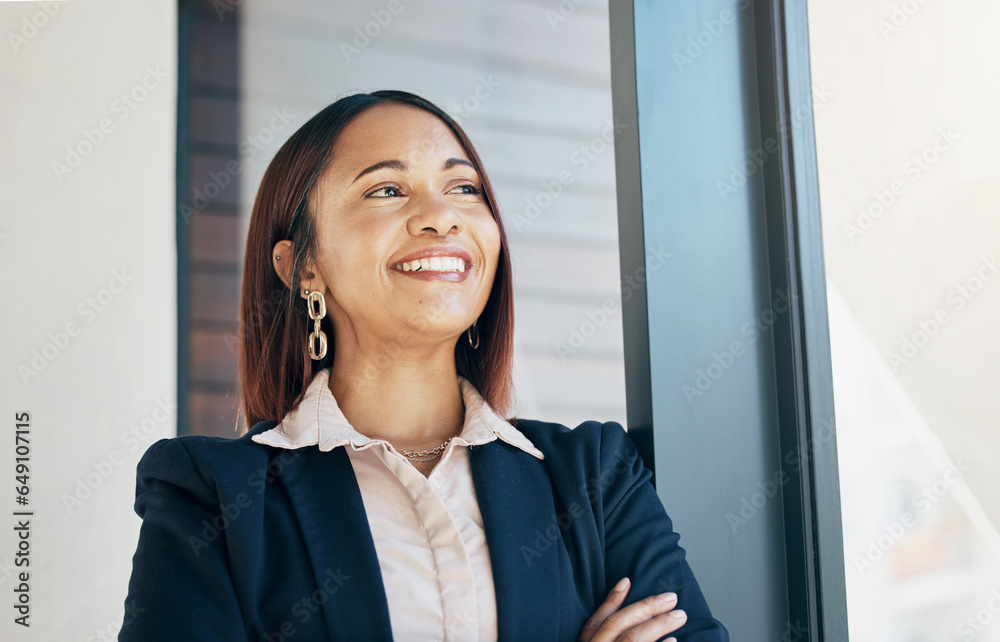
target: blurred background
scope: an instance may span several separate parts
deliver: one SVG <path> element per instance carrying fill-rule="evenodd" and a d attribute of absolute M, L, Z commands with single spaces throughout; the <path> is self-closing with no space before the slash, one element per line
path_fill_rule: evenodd
<path fill-rule="evenodd" d="M 626 424 L 610 75 L 606 0 L 474 0 L 323 2 L 317 0 L 80 0 L 73 2 L 0 2 L 0 79 L 0 172 L 5 206 L 0 214 L 0 275 L 4 297 L 0 410 L 12 433 L 15 412 L 31 412 L 32 614 L 30 631 L 3 619 L 0 639 L 105 640 L 117 635 L 140 522 L 131 510 L 136 462 L 151 442 L 175 434 L 238 436 L 235 355 L 242 250 L 252 199 L 267 163 L 288 136 L 321 108 L 348 93 L 395 87 L 427 96 L 459 120 L 478 147 L 497 192 L 513 250 L 517 317 L 515 371 L 518 415 L 574 425 L 590 418 Z M 833 359 L 851 638 L 860 641 L 1000 640 L 1000 341 L 1000 207 L 994 194 L 1000 185 L 1000 6 L 991 0 L 921 1 L 809 0 L 808 5 Z M 0 590 L 14 590 L 16 535 L 6 526 L 0 540 Z M 12 453 L 0 460 L 3 478 L 15 476 Z M 756 638 L 728 621 L 734 640 Z"/>
<path fill-rule="evenodd" d="M 995 117 L 1000 99 L 1000 4 L 986 0 L 876 2 L 808 0 L 813 88 L 825 87 L 826 101 L 814 104 L 834 374 L 850 631 L 853 640 L 918 641 L 947 640 L 1000 640 L 1000 369 L 1000 277 L 1000 207 L 994 191 L 1000 186 L 1000 128 Z"/>

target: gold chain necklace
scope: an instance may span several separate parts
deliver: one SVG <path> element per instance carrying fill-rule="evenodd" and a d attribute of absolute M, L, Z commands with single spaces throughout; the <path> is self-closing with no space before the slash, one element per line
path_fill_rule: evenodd
<path fill-rule="evenodd" d="M 412 461 L 423 462 L 429 461 L 439 456 L 446 448 L 453 438 L 454 437 L 450 437 L 440 445 L 430 450 L 411 451 L 403 450 L 398 450 L 403 456 Z"/>

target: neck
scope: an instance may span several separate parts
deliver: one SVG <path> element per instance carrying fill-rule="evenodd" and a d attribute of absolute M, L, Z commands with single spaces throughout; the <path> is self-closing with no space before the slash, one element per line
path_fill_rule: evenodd
<path fill-rule="evenodd" d="M 454 361 L 454 344 L 442 344 L 434 349 L 360 350 L 355 346 L 336 346 L 329 386 L 344 416 L 358 432 L 370 438 L 386 440 L 399 450 L 422 450 L 435 447 L 448 438 L 457 435 L 464 422 L 464 406 Z"/>

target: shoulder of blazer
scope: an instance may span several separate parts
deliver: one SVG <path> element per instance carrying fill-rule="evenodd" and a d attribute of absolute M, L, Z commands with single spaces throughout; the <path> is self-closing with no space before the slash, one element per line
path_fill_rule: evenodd
<path fill-rule="evenodd" d="M 637 452 L 631 440 L 621 425 L 616 422 L 585 421 L 573 429 L 562 424 L 529 419 L 515 418 L 512 424 L 527 437 L 555 465 L 565 465 L 571 462 L 581 463 L 585 461 L 612 463 L 625 453 L 630 457 Z"/>
<path fill-rule="evenodd" d="M 629 485 L 643 482 L 652 475 L 645 467 L 631 439 L 621 425 L 616 422 L 585 421 L 572 429 L 562 424 L 519 418 L 514 420 L 514 425 L 544 454 L 546 463 L 554 480 L 567 491 L 575 495 L 582 493 L 591 504 L 601 495 L 604 500 L 615 499 L 608 496 L 610 491 L 619 484 L 614 482 L 625 482 Z"/>
<path fill-rule="evenodd" d="M 260 477 L 262 485 L 275 449 L 252 441 L 251 436 L 274 427 L 279 422 L 271 420 L 258 423 L 245 434 L 237 438 L 197 435 L 184 435 L 161 439 L 149 446 L 137 464 L 136 499 L 160 481 L 185 491 L 206 502 L 213 502 L 227 494 L 227 489 L 253 484 L 256 476 Z"/>

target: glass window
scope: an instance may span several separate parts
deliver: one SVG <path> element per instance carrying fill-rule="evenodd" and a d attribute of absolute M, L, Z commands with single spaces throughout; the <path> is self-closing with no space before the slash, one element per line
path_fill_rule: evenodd
<path fill-rule="evenodd" d="M 831 327 L 851 639 L 887 641 L 1000 640 L 1000 432 L 1000 367 L 1000 345 L 995 334 L 1000 313 L 1000 220 L 996 202 L 1000 179 L 1000 125 L 995 117 L 1000 100 L 999 5 L 989 0 L 954 3 L 917 1 L 883 2 L 812 0 L 808 3 L 813 83 L 827 96 L 815 112 Z"/>

